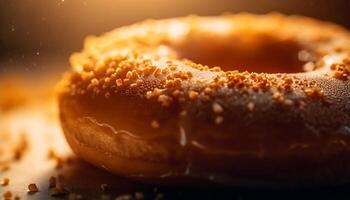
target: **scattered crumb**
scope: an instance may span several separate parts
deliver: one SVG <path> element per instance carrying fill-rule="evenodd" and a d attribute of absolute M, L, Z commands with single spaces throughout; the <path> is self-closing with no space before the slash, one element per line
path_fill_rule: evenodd
<path fill-rule="evenodd" d="M 215 102 L 212 104 L 213 113 L 214 112 L 215 113 L 219 113 L 223 112 L 223 109 L 221 105 Z"/>
<path fill-rule="evenodd" d="M 109 99 L 110 95 L 111 96 L 110 92 L 106 92 L 105 94 L 105 98 L 108 99 Z"/>
<path fill-rule="evenodd" d="M 34 193 L 39 192 L 38 188 L 36 184 L 33 183 L 28 185 L 28 189 L 29 191 L 27 192 L 31 193 Z"/>
<path fill-rule="evenodd" d="M 170 106 L 170 102 L 172 101 L 172 98 L 166 95 L 163 94 L 158 96 L 158 100 L 161 104 L 162 106 L 166 107 Z"/>
<path fill-rule="evenodd" d="M 284 99 L 283 104 L 287 106 L 293 106 L 294 104 L 294 102 L 292 100 L 288 99 Z"/>
<path fill-rule="evenodd" d="M 273 100 L 278 102 L 282 101 L 283 98 L 280 92 L 274 92 L 271 97 L 272 97 Z"/>
<path fill-rule="evenodd" d="M 11 199 L 13 195 L 11 191 L 7 191 L 3 194 L 4 200 L 11 200 Z"/>
<path fill-rule="evenodd" d="M 4 178 L 1 184 L 2 186 L 6 186 L 9 185 L 10 181 L 10 179 L 8 178 Z"/>
<path fill-rule="evenodd" d="M 247 105 L 247 109 L 250 111 L 253 111 L 255 107 L 255 104 L 253 102 L 249 102 Z"/>
<path fill-rule="evenodd" d="M 316 67 L 314 63 L 313 62 L 309 62 L 307 63 L 303 66 L 303 70 L 307 72 L 313 71 Z"/>
<path fill-rule="evenodd" d="M 303 101 L 299 101 L 299 109 L 304 109 L 306 105 L 307 104 Z"/>
<path fill-rule="evenodd" d="M 223 123 L 224 119 L 222 116 L 217 116 L 215 119 L 215 123 L 218 125 Z"/>
<path fill-rule="evenodd" d="M 54 159 L 58 157 L 57 153 L 54 151 L 56 150 L 50 149 L 49 148 L 48 153 L 47 155 L 48 159 Z"/>
<path fill-rule="evenodd" d="M 94 86 L 98 86 L 99 84 L 99 80 L 97 78 L 93 78 L 91 81 L 91 85 Z"/>
<path fill-rule="evenodd" d="M 154 128 L 159 128 L 160 126 L 158 122 L 154 120 L 151 122 L 151 127 Z"/>
<path fill-rule="evenodd" d="M 190 99 L 195 100 L 193 99 L 197 99 L 199 94 L 197 93 L 199 92 L 191 91 L 188 93 Z"/>
<path fill-rule="evenodd" d="M 50 196 L 56 197 L 57 196 L 63 196 L 67 194 L 68 193 L 66 189 L 63 186 L 57 182 L 57 178 L 53 176 L 51 176 L 49 180 L 49 192 Z"/>

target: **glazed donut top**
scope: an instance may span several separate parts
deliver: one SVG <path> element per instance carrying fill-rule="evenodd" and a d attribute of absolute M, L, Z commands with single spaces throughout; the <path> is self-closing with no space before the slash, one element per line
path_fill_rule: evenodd
<path fill-rule="evenodd" d="M 88 37 L 82 52 L 74 54 L 71 58 L 72 71 L 66 75 L 62 82 L 61 93 L 73 96 L 84 96 L 111 98 L 116 95 L 132 96 L 147 101 L 158 102 L 163 110 L 175 106 L 180 113 L 190 104 L 200 106 L 209 102 L 213 121 L 219 125 L 225 120 L 225 110 L 238 106 L 248 113 L 263 113 L 271 107 L 285 107 L 302 110 L 310 102 L 320 102 L 316 105 L 326 106 L 336 102 L 334 109 L 338 108 L 344 113 L 336 117 L 337 125 L 350 122 L 349 115 L 345 113 L 350 110 L 349 106 L 350 48 L 350 33 L 340 26 L 303 17 L 274 14 L 260 16 L 248 14 L 226 15 L 216 17 L 201 17 L 191 16 L 183 18 L 160 20 L 150 20 L 130 26 L 119 28 L 100 37 Z M 162 125 L 154 118 L 150 124 L 154 129 Z M 327 118 L 315 119 L 313 121 L 321 121 Z"/>

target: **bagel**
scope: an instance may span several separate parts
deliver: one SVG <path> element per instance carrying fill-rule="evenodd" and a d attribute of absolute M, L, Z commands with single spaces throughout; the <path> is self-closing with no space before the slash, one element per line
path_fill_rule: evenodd
<path fill-rule="evenodd" d="M 73 54 L 70 60 L 72 69 L 65 74 L 58 86 L 58 95 L 61 124 L 67 140 L 74 152 L 83 159 L 120 176 L 157 183 L 184 184 L 212 183 L 217 184 L 260 187 L 326 185 L 338 184 L 348 181 L 350 177 L 350 80 L 350 34 L 346 29 L 334 24 L 300 16 L 287 16 L 275 13 L 265 15 L 243 14 L 208 17 L 192 16 L 161 20 L 149 20 L 129 26 L 119 28 L 98 37 L 88 37 L 81 52 Z"/>

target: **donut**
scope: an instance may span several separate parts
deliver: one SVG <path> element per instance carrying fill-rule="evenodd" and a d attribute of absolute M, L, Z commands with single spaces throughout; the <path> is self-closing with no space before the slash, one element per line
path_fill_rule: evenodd
<path fill-rule="evenodd" d="M 187 184 L 191 185 L 208 184 L 250 187 L 286 187 L 342 184 L 348 181 L 350 174 L 350 32 L 338 25 L 301 16 L 287 16 L 276 13 L 261 15 L 242 13 L 208 17 L 192 16 L 159 20 L 150 20 L 113 30 L 98 37 L 91 36 L 86 39 L 83 50 L 70 56 L 71 70 L 65 73 L 58 86 L 58 98 L 61 124 L 66 138 L 73 151 L 84 160 L 118 175 L 141 181 L 164 184 Z"/>

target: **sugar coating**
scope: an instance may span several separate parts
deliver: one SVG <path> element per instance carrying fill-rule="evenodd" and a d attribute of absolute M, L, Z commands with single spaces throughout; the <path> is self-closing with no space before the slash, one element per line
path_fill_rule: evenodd
<path fill-rule="evenodd" d="M 239 15 L 228 15 L 217 17 L 193 17 L 156 21 L 150 20 L 134 25 L 117 29 L 100 37 L 91 37 L 86 40 L 85 46 L 82 52 L 74 54 L 71 58 L 72 69 L 64 78 L 64 90 L 72 96 L 88 94 L 93 95 L 99 95 L 110 98 L 126 90 L 148 101 L 158 102 L 162 107 L 169 107 L 175 102 L 182 102 L 213 101 L 212 108 L 213 113 L 219 114 L 225 109 L 214 100 L 218 92 L 223 90 L 237 94 L 265 93 L 271 96 L 271 102 L 281 105 L 302 107 L 303 102 L 288 98 L 289 94 L 295 93 L 306 99 L 315 99 L 322 100 L 325 96 L 324 92 L 315 81 L 305 78 L 300 78 L 294 74 L 282 73 L 271 74 L 232 70 L 224 71 L 219 67 L 211 67 L 182 58 L 174 50 L 170 44 L 180 41 L 187 37 L 200 37 L 200 34 L 212 34 L 216 36 L 223 36 L 233 32 L 252 31 L 262 31 L 273 35 L 279 38 L 292 39 L 310 49 L 319 56 L 318 60 L 306 63 L 315 67 L 309 73 L 317 72 L 319 76 L 341 80 L 348 80 L 350 76 L 350 36 L 348 32 L 338 26 L 301 17 L 288 17 L 276 14 L 261 16 L 243 14 Z M 255 110 L 257 105 L 253 102 L 248 102 L 245 108 L 249 111 Z M 215 123 L 220 124 L 225 120 L 220 116 L 215 117 Z M 220 25 L 220 31 L 206 28 L 211 26 L 215 27 Z M 158 123 L 152 122 L 152 127 L 159 127 Z M 304 31 L 300 33 L 300 26 L 304 27 Z"/>

